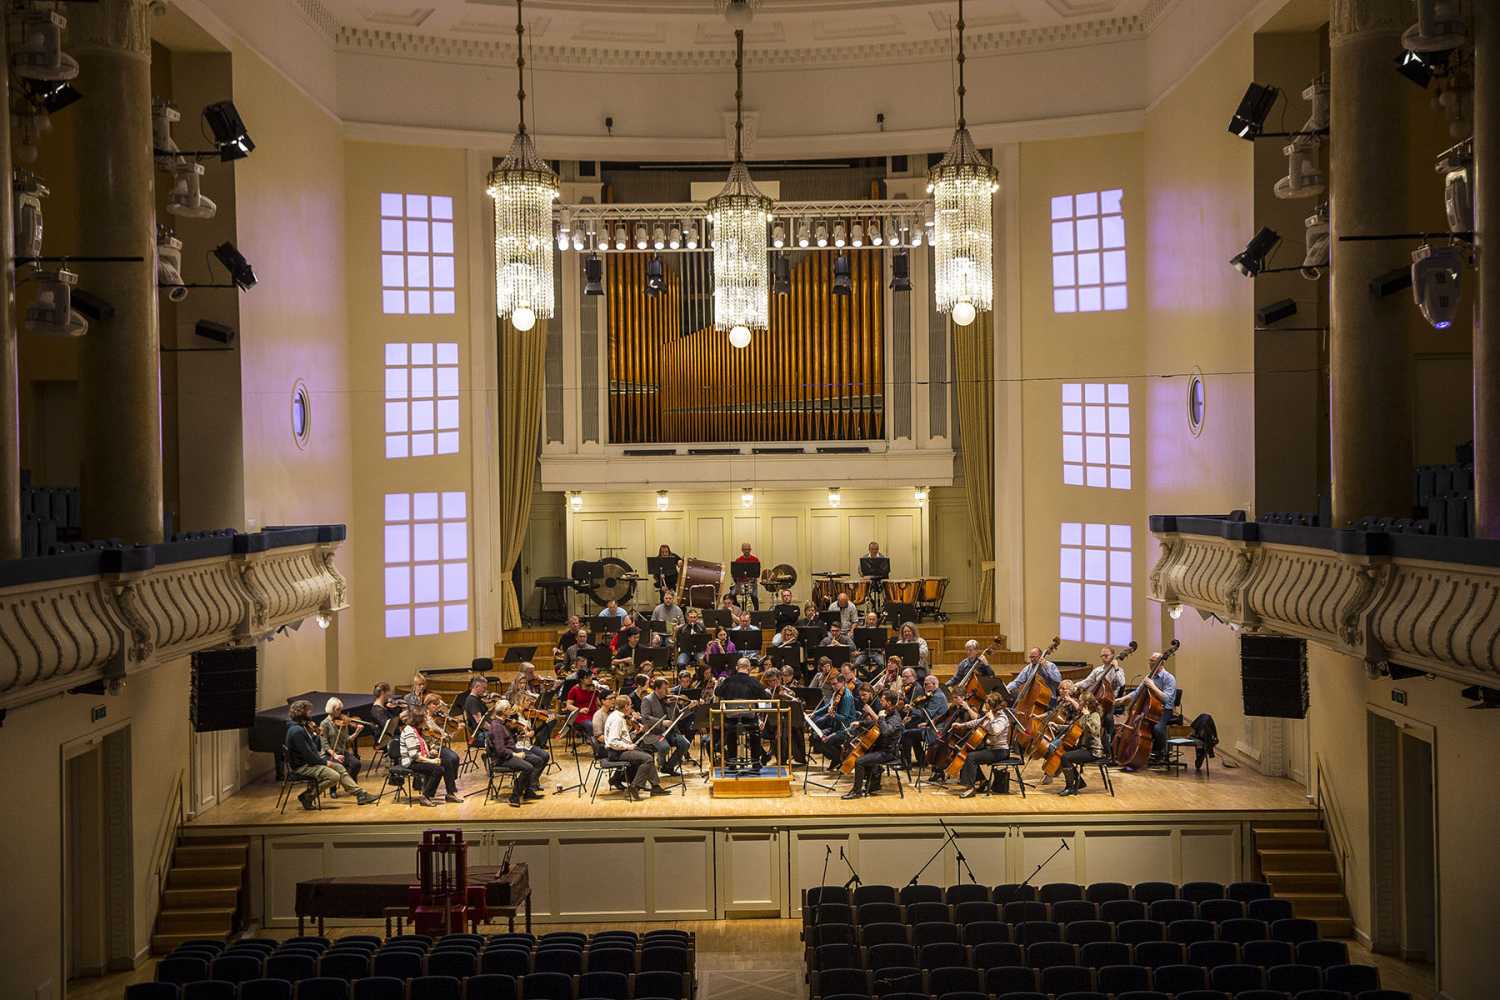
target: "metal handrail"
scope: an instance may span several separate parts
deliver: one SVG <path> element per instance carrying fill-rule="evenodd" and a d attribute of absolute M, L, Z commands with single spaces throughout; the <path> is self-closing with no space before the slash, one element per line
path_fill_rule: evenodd
<path fill-rule="evenodd" d="M 1341 879 L 1345 872 L 1350 853 L 1344 827 L 1344 821 L 1331 786 L 1326 786 L 1326 798 L 1321 754 L 1315 752 L 1316 776 L 1316 806 L 1333 845 Z"/>
<path fill-rule="evenodd" d="M 165 883 L 175 842 L 184 818 L 184 771 L 179 769 L 172 791 L 169 795 L 160 825 L 160 830 L 153 854 L 152 873 L 157 883 L 157 895 L 158 901 L 165 890 Z"/>

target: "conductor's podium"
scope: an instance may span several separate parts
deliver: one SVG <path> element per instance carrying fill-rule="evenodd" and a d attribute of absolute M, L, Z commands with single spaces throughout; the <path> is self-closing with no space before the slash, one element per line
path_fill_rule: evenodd
<path fill-rule="evenodd" d="M 723 700 L 709 709 L 709 722 L 714 750 L 710 777 L 712 798 L 790 797 L 793 779 L 791 768 L 781 763 L 791 760 L 791 733 L 795 708 L 789 703 L 775 699 Z M 771 766 L 755 761 L 726 758 L 727 752 L 747 738 L 752 729 L 758 734 L 771 736 L 778 765 Z"/>

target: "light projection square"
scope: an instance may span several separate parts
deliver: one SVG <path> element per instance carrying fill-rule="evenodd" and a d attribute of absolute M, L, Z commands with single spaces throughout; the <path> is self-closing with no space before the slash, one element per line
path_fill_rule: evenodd
<path fill-rule="evenodd" d="M 382 193 L 380 200 L 381 227 L 380 256 L 383 313 L 389 314 L 424 315 L 454 313 L 456 304 L 453 217 L 453 199 L 447 196 L 392 193 Z"/>
<path fill-rule="evenodd" d="M 1060 603 L 1059 636 L 1065 640 L 1124 645 L 1131 640 L 1133 619 L 1131 526 L 1094 523 L 1062 522 L 1060 534 Z"/>
<path fill-rule="evenodd" d="M 459 356 L 457 343 L 389 343 L 384 346 L 385 410 L 385 454 L 388 460 L 459 453 Z"/>
<path fill-rule="evenodd" d="M 467 631 L 469 590 L 468 559 L 468 530 L 466 494 L 459 491 L 385 494 L 384 603 L 386 638 L 395 638 Z"/>
<path fill-rule="evenodd" d="M 1065 383 L 1061 385 L 1063 481 L 1066 485 L 1128 490 L 1132 487 L 1129 400 L 1128 384 L 1098 383 Z"/>
<path fill-rule="evenodd" d="M 1122 208 L 1122 189 L 1057 196 L 1051 199 L 1051 248 L 1055 313 L 1069 313 L 1125 310 L 1128 305 L 1125 235 Z"/>

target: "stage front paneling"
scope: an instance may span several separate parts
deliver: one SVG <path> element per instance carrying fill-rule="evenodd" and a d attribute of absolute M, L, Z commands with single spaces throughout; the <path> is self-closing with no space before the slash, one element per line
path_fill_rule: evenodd
<path fill-rule="evenodd" d="M 530 865 L 534 916 L 540 922 L 676 920 L 799 915 L 802 890 L 824 883 L 843 884 L 855 870 L 867 884 L 903 884 L 927 864 L 920 881 L 944 886 L 973 878 L 985 885 L 1023 881 L 1046 882 L 1235 880 L 1250 877 L 1249 830 L 1251 822 L 1306 818 L 1305 813 L 1269 810 L 1238 813 L 1109 813 L 1074 815 L 967 815 L 944 821 L 957 839 L 950 842 L 937 818 L 869 815 L 752 819 L 704 816 L 673 821 L 504 823 L 465 821 L 430 824 L 462 827 L 471 843 L 472 864 L 497 864 L 507 845 L 515 842 L 515 858 Z M 255 915 L 272 927 L 295 924 L 295 883 L 313 877 L 415 870 L 415 843 L 424 824 L 413 819 L 401 822 L 286 826 L 275 822 L 237 827 L 185 827 L 185 836 L 248 836 L 260 865 L 252 881 Z M 961 847 L 968 865 L 960 866 L 953 843 Z"/>

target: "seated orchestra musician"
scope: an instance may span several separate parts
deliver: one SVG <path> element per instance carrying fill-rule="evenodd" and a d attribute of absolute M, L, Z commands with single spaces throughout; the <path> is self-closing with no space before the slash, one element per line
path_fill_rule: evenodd
<path fill-rule="evenodd" d="M 661 601 L 654 609 L 651 615 L 651 620 L 670 624 L 668 629 L 674 629 L 684 624 L 685 616 L 683 608 L 677 604 L 674 592 L 668 590 L 663 593 Z"/>
<path fill-rule="evenodd" d="M 1076 685 L 1077 690 L 1093 694 L 1097 700 L 1103 692 L 1107 691 L 1112 701 L 1126 682 L 1124 671 L 1112 646 L 1104 646 L 1099 651 L 1100 663 L 1093 668 L 1087 676 Z M 1114 713 L 1101 711 L 1102 729 L 1101 737 L 1106 755 L 1112 752 L 1115 729 Z"/>
<path fill-rule="evenodd" d="M 979 766 L 1007 760 L 1009 756 L 1010 719 L 1005 710 L 1006 700 L 1000 692 L 992 691 L 986 696 L 982 713 L 976 712 L 972 706 L 961 700 L 956 703 L 961 713 L 970 717 L 965 721 L 956 721 L 949 727 L 961 732 L 981 726 L 986 734 L 984 747 L 969 752 L 959 776 L 959 786 L 962 790 L 961 797 L 968 798 L 985 789 L 985 783 L 979 776 Z M 995 772 L 996 790 L 1003 794 L 1009 791 L 1009 771 L 1000 770 Z"/>
<path fill-rule="evenodd" d="M 595 616 L 600 619 L 611 618 L 624 619 L 626 616 L 626 611 L 620 607 L 615 599 L 610 598 Z"/>
<path fill-rule="evenodd" d="M 743 542 L 740 547 L 741 554 L 734 561 L 734 565 L 740 567 L 745 580 L 736 579 L 729 593 L 736 596 L 747 596 L 756 611 L 760 608 L 757 590 L 757 582 L 760 575 L 760 559 L 753 554 L 751 543 Z"/>
<path fill-rule="evenodd" d="M 849 678 L 845 688 L 853 688 L 853 710 L 847 721 L 841 719 L 842 727 L 837 733 L 831 733 L 823 751 L 829 760 L 829 772 L 837 773 L 846 757 L 858 723 L 863 720 L 875 718 L 876 713 L 874 692 L 869 685 Z M 843 670 L 853 671 L 849 664 L 845 664 Z M 844 703 L 841 697 L 840 706 Z"/>
<path fill-rule="evenodd" d="M 773 666 L 766 669 L 761 676 L 761 682 L 773 700 L 788 703 L 792 708 L 794 713 L 802 711 L 802 705 L 792 685 L 788 671 L 784 668 L 779 670 Z M 800 765 L 807 763 L 805 731 L 793 722 L 790 729 L 791 762 L 777 760 L 779 764 Z M 781 717 L 777 715 L 766 721 L 766 734 L 770 741 L 773 757 L 778 757 L 785 738 L 780 731 Z"/>
<path fill-rule="evenodd" d="M 1162 703 L 1163 709 L 1160 719 L 1153 728 L 1153 741 L 1150 764 L 1159 764 L 1166 760 L 1168 732 L 1177 686 L 1175 677 L 1165 666 L 1163 653 L 1158 651 L 1151 654 L 1149 671 L 1140 684 L 1149 688 Z M 1134 771 L 1134 767 L 1127 763 L 1123 770 Z M 1130 696 L 1125 694 L 1121 700 L 1127 703 Z"/>
<path fill-rule="evenodd" d="M 585 628 L 581 627 L 576 630 L 574 643 L 565 650 L 566 661 L 569 665 L 575 667 L 580 663 L 588 663 L 588 656 L 595 648 L 591 641 L 590 632 Z"/>
<path fill-rule="evenodd" d="M 1080 700 L 1080 714 L 1081 734 L 1075 747 L 1062 755 L 1062 764 L 1065 780 L 1065 788 L 1058 794 L 1066 796 L 1078 794 L 1086 785 L 1078 765 L 1094 763 L 1105 758 L 1105 751 L 1102 739 L 1102 723 L 1098 700 L 1091 692 L 1084 692 Z"/>
<path fill-rule="evenodd" d="M 553 647 L 553 657 L 555 661 L 563 658 L 578 639 L 578 632 L 583 627 L 581 620 L 578 615 L 572 614 L 568 616 L 566 625 L 559 633 Z"/>
<path fill-rule="evenodd" d="M 423 782 L 419 803 L 425 806 L 435 806 L 434 796 L 441 781 L 445 786 L 445 802 L 456 803 L 463 801 L 457 794 L 456 782 L 458 758 L 451 750 L 430 744 L 426 734 L 428 721 L 422 708 L 408 708 L 404 716 L 405 724 L 401 730 L 400 745 L 401 765 L 422 778 Z"/>
<path fill-rule="evenodd" d="M 877 694 L 882 694 L 887 690 L 893 690 L 900 695 L 904 681 L 901 675 L 903 668 L 899 657 L 893 655 L 885 664 L 883 669 L 870 682 Z"/>
<path fill-rule="evenodd" d="M 515 772 L 508 804 L 519 809 L 523 800 L 541 799 L 540 781 L 550 759 L 548 752 L 536 745 L 522 746 L 519 741 L 527 735 L 527 725 L 508 701 L 500 700 L 488 723 L 486 738 L 488 758 L 494 769 Z"/>
<path fill-rule="evenodd" d="M 426 695 L 427 682 L 425 676 L 419 672 L 413 675 L 411 688 L 404 697 L 406 707 L 419 709 L 423 707 Z"/>
<path fill-rule="evenodd" d="M 570 708 L 577 710 L 573 724 L 580 737 L 586 740 L 592 738 L 594 716 L 601 709 L 601 697 L 593 679 L 593 669 L 585 662 L 580 662 L 577 681 L 569 690 L 566 697 L 566 702 Z"/>
<path fill-rule="evenodd" d="M 626 634 L 622 633 L 625 637 L 622 643 L 616 650 L 612 657 L 611 662 L 612 667 L 616 669 L 633 669 L 640 659 L 639 649 L 641 644 L 641 633 L 633 630 Z"/>
<path fill-rule="evenodd" d="M 902 743 L 903 760 L 909 768 L 915 761 L 919 745 L 924 749 L 937 740 L 939 723 L 948 714 L 949 705 L 946 693 L 935 674 L 928 674 L 920 683 L 920 692 L 908 698 L 909 710 L 907 728 Z"/>
<path fill-rule="evenodd" d="M 671 694 L 667 677 L 658 677 L 651 680 L 648 691 L 640 700 L 639 711 L 642 722 L 650 729 L 654 726 L 654 738 L 659 756 L 659 773 L 671 776 L 680 776 L 682 762 L 691 750 L 691 743 L 681 730 L 682 720 L 673 722 L 671 717 L 679 713 L 670 705 Z"/>
<path fill-rule="evenodd" d="M 803 604 L 801 617 L 797 620 L 796 624 L 798 627 L 821 626 L 821 621 L 818 608 L 815 603 L 810 601 Z"/>
<path fill-rule="evenodd" d="M 651 795 L 663 795 L 671 793 L 660 785 L 654 754 L 638 747 L 630 734 L 629 714 L 631 710 L 629 697 L 617 696 L 609 701 L 601 738 L 604 747 L 611 759 L 624 761 L 630 764 L 623 790 L 627 801 L 639 801 L 639 792 L 649 786 Z"/>
<path fill-rule="evenodd" d="M 1049 741 L 1070 725 L 1083 711 L 1073 680 L 1062 679 L 1053 700 L 1053 707 L 1050 716 L 1052 721 L 1043 735 L 1043 739 Z M 1042 784 L 1052 784 L 1054 775 L 1043 773 Z"/>
<path fill-rule="evenodd" d="M 994 672 L 985 655 L 980 649 L 977 640 L 968 640 L 965 644 L 965 656 L 956 666 L 953 676 L 947 685 L 950 691 L 960 691 L 968 681 L 970 674 L 976 671 L 978 677 L 994 677 Z"/>
<path fill-rule="evenodd" d="M 1051 696 L 1048 707 L 1055 701 L 1062 682 L 1060 671 L 1052 661 L 1044 659 L 1040 648 L 1033 646 L 1028 651 L 1028 662 L 1017 675 L 1005 688 L 1012 701 L 1031 679 L 1033 675 L 1039 674 L 1042 681 L 1049 689 Z"/>
<path fill-rule="evenodd" d="M 341 757 L 323 742 L 321 734 L 311 720 L 312 704 L 305 700 L 297 700 L 289 706 L 289 721 L 284 741 L 288 768 L 293 777 L 315 782 L 317 793 L 338 788 L 355 795 L 357 804 L 362 805 L 376 801 L 375 797 L 363 790 L 345 767 Z M 303 791 L 297 798 L 305 811 L 315 808 L 313 787 Z"/>
<path fill-rule="evenodd" d="M 734 643 L 729 637 L 727 630 L 720 628 L 713 632 L 713 637 L 705 649 L 705 657 L 716 655 L 732 654 L 738 651 Z"/>
<path fill-rule="evenodd" d="M 686 611 L 684 623 L 678 629 L 675 637 L 679 648 L 676 662 L 679 667 L 684 667 L 696 663 L 702 654 L 688 651 L 682 648 L 681 636 L 690 635 L 705 635 L 706 631 L 701 619 L 701 612 L 695 608 L 690 608 Z"/>
<path fill-rule="evenodd" d="M 896 761 L 904 727 L 904 721 L 898 709 L 899 698 L 893 691 L 886 691 L 880 697 L 880 708 L 875 718 L 870 724 L 879 728 L 879 735 L 873 747 L 858 757 L 855 765 L 853 789 L 841 797 L 845 799 L 856 799 L 875 794 L 879 791 L 880 779 L 884 765 Z"/>
<path fill-rule="evenodd" d="M 330 697 L 325 704 L 325 717 L 319 728 L 321 741 L 331 761 L 342 765 L 357 782 L 362 766 L 362 760 L 359 756 L 357 742 L 359 736 L 367 726 L 364 722 L 346 714 L 343 703 L 338 697 Z"/>
<path fill-rule="evenodd" d="M 860 648 L 854 659 L 856 672 L 862 676 L 867 676 L 883 668 L 885 661 L 883 642 L 879 645 L 873 645 L 866 648 Z M 863 619 L 855 628 L 880 629 L 878 616 L 873 610 L 866 613 Z M 852 645 L 855 637 L 851 634 L 850 639 Z"/>
<path fill-rule="evenodd" d="M 778 596 L 778 602 L 773 609 L 777 616 L 777 622 L 794 623 L 798 616 L 799 608 L 790 589 L 782 589 Z"/>
<path fill-rule="evenodd" d="M 472 742 L 477 746 L 484 746 L 491 708 L 485 704 L 488 687 L 488 679 L 482 675 L 476 675 L 470 678 L 468 690 L 463 703 L 464 724 Z"/>
<path fill-rule="evenodd" d="M 919 677 L 924 676 L 930 671 L 930 651 L 927 641 L 920 635 L 915 624 L 911 622 L 905 622 L 900 627 L 896 641 L 901 644 L 915 644 L 918 648 L 918 658 L 915 666 Z"/>
<path fill-rule="evenodd" d="M 841 591 L 827 609 L 839 615 L 838 625 L 846 632 L 850 631 L 862 620 L 857 608 L 850 600 L 850 595 L 845 591 Z"/>
<path fill-rule="evenodd" d="M 852 648 L 853 642 L 852 637 L 845 632 L 840 624 L 836 623 L 829 626 L 828 634 L 820 641 L 819 646 L 844 646 Z"/>
<path fill-rule="evenodd" d="M 404 703 L 395 695 L 392 685 L 384 680 L 374 684 L 372 695 L 372 705 L 371 714 L 376 726 L 374 737 L 381 746 L 397 731 L 399 713 Z"/>

